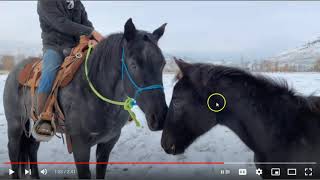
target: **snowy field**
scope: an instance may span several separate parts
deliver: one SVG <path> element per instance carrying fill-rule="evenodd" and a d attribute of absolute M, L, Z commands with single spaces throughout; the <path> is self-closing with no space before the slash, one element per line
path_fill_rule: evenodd
<path fill-rule="evenodd" d="M 110 155 L 110 161 L 142 161 L 146 162 L 155 161 L 203 161 L 210 162 L 214 161 L 235 162 L 247 162 L 249 163 L 253 161 L 253 154 L 240 140 L 235 134 L 225 127 L 219 126 L 215 127 L 211 131 L 200 138 L 188 148 L 185 154 L 176 156 L 168 155 L 163 151 L 160 144 L 161 132 L 151 132 L 147 126 L 143 115 L 139 109 L 135 109 L 139 118 L 145 127 L 141 128 L 135 127 L 134 123 L 130 123 L 123 128 L 121 137 Z M 204 178 L 211 179 L 219 177 L 227 177 L 219 175 L 221 169 L 231 169 L 231 175 L 236 175 L 238 166 L 230 167 L 223 165 L 108 165 L 107 179 L 135 179 L 143 177 L 146 179 L 157 177 L 177 177 L 200 178 Z M 320 89 L 320 73 L 266 73 L 268 76 L 285 78 L 291 86 L 303 94 L 307 95 L 316 92 Z M 60 139 L 56 138 L 47 143 L 42 143 L 39 150 L 38 161 L 73 161 L 73 156 L 67 152 L 67 149 Z M 7 149 L 7 129 L 2 102 L 0 109 L 0 135 L 1 141 L 0 152 L 0 163 L 9 161 Z M 163 76 L 167 103 L 169 104 L 172 94 L 173 85 L 172 81 L 173 75 L 167 74 Z M 43 167 L 48 169 L 48 176 L 42 176 L 42 179 L 54 174 L 54 169 L 75 169 L 75 165 L 40 165 L 40 171 Z M 0 78 L 0 100 L 2 101 L 3 87 L 7 76 L 3 75 Z M 1 164 L 0 175 L 6 177 L 10 166 Z M 255 165 L 241 165 L 241 167 L 249 168 L 248 173 L 254 175 Z M 95 147 L 92 147 L 91 161 L 95 161 Z M 91 166 L 93 177 L 95 173 L 95 167 Z M 76 175 L 71 176 L 61 175 L 61 177 L 76 177 Z"/>

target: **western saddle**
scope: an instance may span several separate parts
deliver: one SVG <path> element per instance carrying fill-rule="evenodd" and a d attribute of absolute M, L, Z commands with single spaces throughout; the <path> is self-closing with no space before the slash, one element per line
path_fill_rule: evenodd
<path fill-rule="evenodd" d="M 29 87 L 31 95 L 31 105 L 30 118 L 34 121 L 35 125 L 39 119 L 51 121 L 52 126 L 54 130 L 54 134 L 52 136 L 58 132 L 62 133 L 66 133 L 65 129 L 64 124 L 65 117 L 61 109 L 57 98 L 59 89 L 67 86 L 71 81 L 83 62 L 85 58 L 88 47 L 89 38 L 85 36 L 81 36 L 80 41 L 78 45 L 72 49 L 70 55 L 66 57 L 63 63 L 58 71 L 51 91 L 46 103 L 45 104 L 43 112 L 41 112 L 39 116 L 36 114 L 35 105 L 35 91 L 39 84 L 41 74 L 41 70 L 42 62 L 40 58 L 36 58 L 31 61 L 31 63 L 25 65 L 23 69 L 20 72 L 18 78 L 19 84 L 25 87 Z M 70 137 L 66 134 L 67 145 L 69 153 L 73 152 L 72 151 L 71 146 L 71 141 Z M 30 130 L 34 131 L 34 129 Z"/>

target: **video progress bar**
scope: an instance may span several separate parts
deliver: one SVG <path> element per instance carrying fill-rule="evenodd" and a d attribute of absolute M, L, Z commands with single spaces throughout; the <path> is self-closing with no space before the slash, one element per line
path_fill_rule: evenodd
<path fill-rule="evenodd" d="M 225 165 L 251 165 L 260 164 L 265 165 L 263 164 L 268 165 L 276 165 L 274 164 L 281 165 L 314 165 L 318 163 L 316 162 L 224 162 Z"/>
<path fill-rule="evenodd" d="M 194 162 L 5 162 L 3 163 L 8 165 L 13 164 L 61 164 L 89 164 L 118 164 L 118 165 L 122 164 L 133 165 L 133 164 L 138 165 L 254 165 L 258 164 L 275 165 L 275 164 L 280 165 L 287 165 L 285 164 L 292 165 L 314 165 L 318 163 L 314 162 L 196 162 L 192 161 Z"/>
<path fill-rule="evenodd" d="M 14 164 L 18 165 L 25 164 L 51 164 L 49 165 L 55 164 L 61 165 L 80 164 L 109 164 L 128 165 L 222 165 L 225 163 L 223 162 L 4 162 L 4 164 L 10 165 Z"/>

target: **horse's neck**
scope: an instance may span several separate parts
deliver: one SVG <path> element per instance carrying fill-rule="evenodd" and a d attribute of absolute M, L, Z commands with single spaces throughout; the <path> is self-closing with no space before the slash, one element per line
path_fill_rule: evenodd
<path fill-rule="evenodd" d="M 120 57 L 115 56 L 111 56 L 111 58 L 106 59 L 100 58 L 105 56 L 101 55 L 94 54 L 92 53 L 93 58 L 89 58 L 88 63 L 88 76 L 93 85 L 100 94 L 110 99 L 115 99 L 120 97 L 123 96 L 124 92 L 123 85 L 122 87 L 121 80 L 121 64 Z M 82 75 L 79 79 L 82 85 L 88 86 L 88 82 L 86 78 L 82 78 L 84 77 Z M 81 69 L 81 74 L 85 74 L 85 63 L 83 63 L 83 65 Z M 99 66 L 95 65 L 94 67 L 90 67 L 94 64 L 92 63 L 99 63 Z"/>
<path fill-rule="evenodd" d="M 282 150 L 290 151 L 290 150 L 294 149 L 296 150 L 310 145 L 311 146 L 320 142 L 320 135 L 319 131 L 320 127 L 319 115 L 308 110 L 308 108 L 304 101 L 296 96 L 289 93 L 287 94 L 276 94 L 272 95 L 270 92 L 265 94 L 266 90 L 262 86 L 260 89 L 256 89 L 257 86 L 238 81 L 233 81 L 232 88 L 229 85 L 220 90 L 224 92 L 228 102 L 226 109 L 230 108 L 231 112 L 225 113 L 221 112 L 216 115 L 221 117 L 220 123 L 225 125 L 234 131 L 243 142 L 260 157 L 265 157 L 271 155 L 266 152 Z M 270 96 L 266 98 L 260 98 L 267 95 L 270 94 Z M 251 90 L 250 87 L 256 87 Z M 237 92 L 233 91 L 237 88 Z"/>
<path fill-rule="evenodd" d="M 256 153 L 263 151 L 263 149 L 269 149 L 268 145 L 272 144 L 273 141 L 275 141 L 270 135 L 269 129 L 265 127 L 265 121 L 263 115 L 260 115 L 254 111 L 250 111 L 255 107 L 251 107 L 247 104 L 242 104 L 243 101 L 239 101 L 238 98 L 239 94 L 234 94 L 229 97 L 228 102 L 229 108 L 233 108 L 231 112 L 227 112 L 225 113 L 221 112 L 221 114 L 217 114 L 217 118 L 220 119 L 219 123 L 224 125 L 231 129 L 232 131 L 236 133 L 239 138 L 243 141 L 246 146 Z M 246 98 L 243 94 L 243 96 L 244 102 Z M 237 93 L 242 93 L 241 91 Z M 260 142 L 263 140 L 265 142 Z"/>
<path fill-rule="evenodd" d="M 256 140 L 257 138 L 255 137 L 261 137 L 261 131 L 260 133 L 256 132 L 256 129 L 252 130 L 238 117 L 232 116 L 232 115 L 223 119 L 223 122 L 221 123 L 231 129 L 243 142 L 248 147 L 253 151 L 255 152 L 259 152 L 260 150 L 259 144 L 261 144 Z"/>
<path fill-rule="evenodd" d="M 226 126 L 236 133 L 239 138 L 261 159 L 268 158 L 270 154 L 266 153 L 275 150 L 286 150 L 288 151 L 293 150 L 297 151 L 304 146 L 311 146 L 320 142 L 320 135 L 317 136 L 317 131 L 319 131 L 320 123 L 314 114 L 308 112 L 306 113 L 310 116 L 302 115 L 298 112 L 292 112 L 290 107 L 286 107 L 279 109 L 275 108 L 281 112 L 290 113 L 290 115 L 281 117 L 274 115 L 274 117 L 254 111 L 250 110 L 255 108 L 248 105 L 236 104 L 240 101 L 236 102 L 230 98 L 229 101 L 229 105 L 233 105 L 233 112 L 217 115 L 218 119 L 220 116 L 220 123 Z M 261 109 L 266 109 L 271 107 L 265 107 L 261 104 Z M 241 107 L 244 107 L 248 110 L 241 110 Z M 243 97 L 244 101 L 246 99 L 244 95 Z M 310 123 L 312 122 L 319 122 L 317 123 Z"/>

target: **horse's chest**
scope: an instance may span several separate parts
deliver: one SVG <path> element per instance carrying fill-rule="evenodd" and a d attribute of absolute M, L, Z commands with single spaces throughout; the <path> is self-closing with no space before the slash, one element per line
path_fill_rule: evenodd
<path fill-rule="evenodd" d="M 100 143 L 109 141 L 111 139 L 116 136 L 120 133 L 122 128 L 128 120 L 128 116 L 126 112 L 121 109 L 116 111 L 115 110 L 110 113 L 106 113 L 97 118 L 94 122 L 96 123 L 88 123 L 87 125 L 88 129 L 84 131 L 87 131 L 89 136 L 89 140 L 90 144 L 94 145 Z"/>
<path fill-rule="evenodd" d="M 88 141 L 91 146 L 101 143 L 103 143 L 107 142 L 112 139 L 116 136 L 120 134 L 121 130 L 121 127 L 120 130 L 116 128 L 114 129 L 109 129 L 109 131 L 103 132 L 92 132 L 87 136 L 89 137 Z"/>
<path fill-rule="evenodd" d="M 67 127 L 71 132 L 76 133 L 80 132 L 88 135 L 92 139 L 100 139 L 104 137 L 108 138 L 107 137 L 114 132 L 120 132 L 121 128 L 123 127 L 125 123 L 128 119 L 128 113 L 120 106 L 110 105 L 112 104 L 89 105 L 92 103 L 89 99 L 88 101 L 84 101 L 80 102 L 81 101 L 71 103 L 70 107 L 66 113 L 66 119 Z"/>

